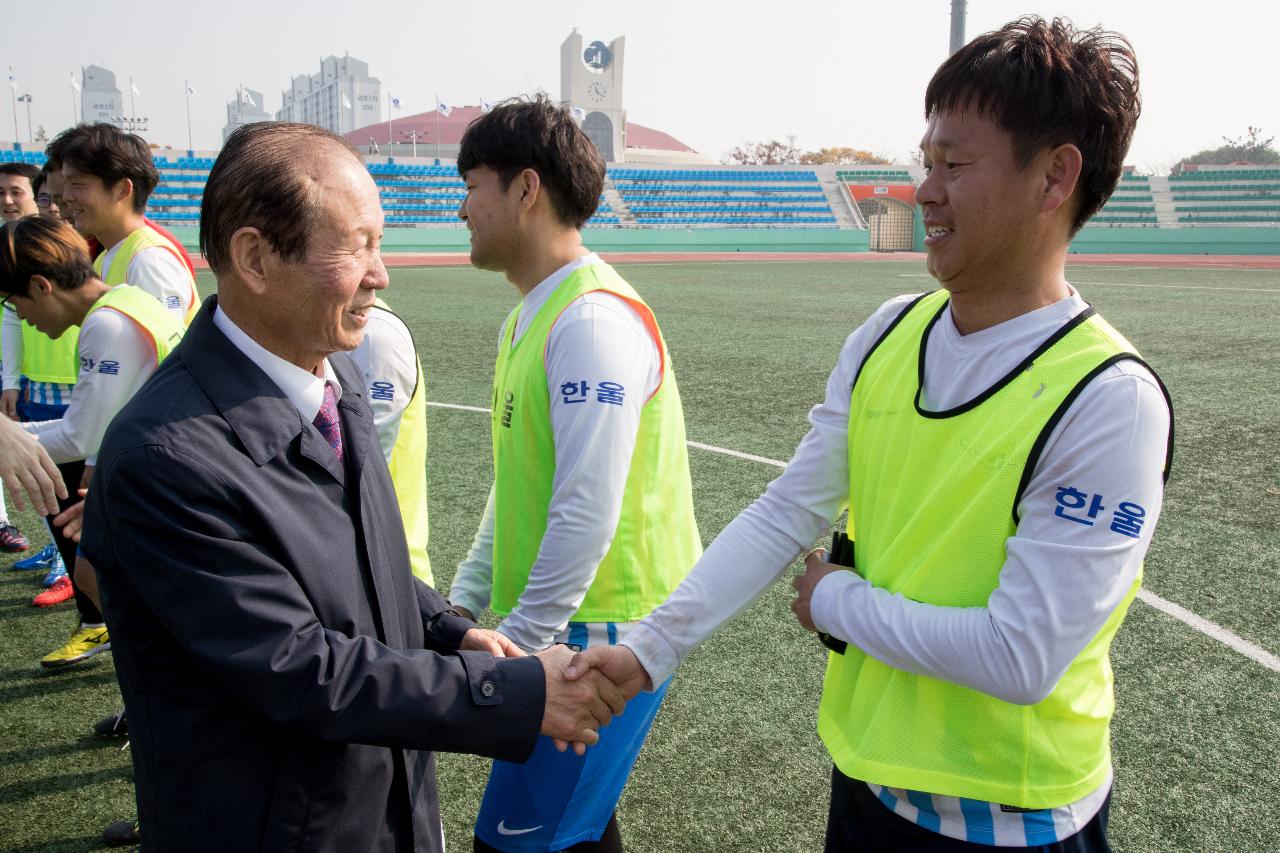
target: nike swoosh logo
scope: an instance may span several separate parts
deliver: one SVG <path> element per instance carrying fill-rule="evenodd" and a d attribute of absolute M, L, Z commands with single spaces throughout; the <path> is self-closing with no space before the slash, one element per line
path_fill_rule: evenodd
<path fill-rule="evenodd" d="M 497 825 L 497 830 L 500 835 L 507 836 L 513 836 L 526 834 L 542 828 L 542 825 L 537 826 L 525 829 L 510 829 L 505 827 L 505 818 Z"/>

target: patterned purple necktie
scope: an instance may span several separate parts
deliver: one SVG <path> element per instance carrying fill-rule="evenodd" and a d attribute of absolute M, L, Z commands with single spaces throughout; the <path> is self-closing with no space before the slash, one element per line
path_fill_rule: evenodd
<path fill-rule="evenodd" d="M 326 440 L 340 463 L 344 461 L 344 455 L 340 423 L 336 402 L 336 396 L 330 383 L 325 382 L 323 402 L 313 422 L 315 426 Z"/>

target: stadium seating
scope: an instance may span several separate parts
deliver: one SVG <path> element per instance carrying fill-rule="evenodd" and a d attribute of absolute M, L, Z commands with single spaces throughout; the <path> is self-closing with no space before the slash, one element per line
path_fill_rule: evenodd
<path fill-rule="evenodd" d="M 685 169 L 671 170 L 616 168 L 607 173 L 637 225 L 651 227 L 672 226 L 764 227 L 837 227 L 837 223 L 815 172 L 808 170 Z"/>
<path fill-rule="evenodd" d="M 814 169 L 701 168 L 662 168 L 619 166 L 608 171 L 608 190 L 616 190 L 624 207 L 615 210 L 603 199 L 589 227 L 698 227 L 837 228 L 839 223 Z M 1184 225 L 1280 225 L 1280 166 L 1204 167 L 1167 178 L 1173 211 L 1158 214 L 1149 176 L 1127 173 L 1092 223 L 1120 227 L 1154 227 L 1175 222 Z M 400 163 L 393 161 L 367 165 L 380 194 L 388 225 L 458 225 L 457 210 L 466 193 L 454 164 Z M 157 221 L 184 224 L 199 222 L 199 208 L 214 158 L 188 152 L 153 155 L 161 179 L 148 202 L 147 215 Z M 902 167 L 838 168 L 836 181 L 858 186 L 915 183 L 911 170 Z M 46 163 L 44 151 L 0 150 L 0 162 Z"/>
<path fill-rule="evenodd" d="M 914 183 L 914 179 L 909 171 L 905 169 L 838 169 L 836 173 L 838 179 L 851 184 L 865 185 L 872 184 L 887 184 Z"/>
<path fill-rule="evenodd" d="M 1169 176 L 1170 188 L 1179 223 L 1187 224 L 1251 225 L 1280 223 L 1280 168 L 1236 167 L 1204 168 Z"/>

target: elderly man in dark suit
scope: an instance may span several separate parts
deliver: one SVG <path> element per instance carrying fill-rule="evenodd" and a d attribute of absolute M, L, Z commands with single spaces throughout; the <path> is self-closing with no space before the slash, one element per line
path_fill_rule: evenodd
<path fill-rule="evenodd" d="M 581 689 L 560 678 L 571 654 L 560 646 L 532 658 L 452 611 L 449 602 L 413 577 L 396 500 L 358 371 L 344 353 L 358 346 L 375 292 L 388 284 L 378 247 L 384 220 L 376 187 L 352 147 L 328 132 L 308 125 L 267 123 L 243 127 L 229 139 L 210 175 L 202 208 L 201 246 L 218 279 L 218 296 L 207 300 L 181 345 L 116 420 L 104 441 L 86 511 L 82 551 L 96 567 L 129 719 L 143 848 L 161 851 L 438 851 L 443 849 L 431 750 L 466 752 L 518 761 L 529 755 L 540 732 L 583 746 L 621 705 L 619 692 L 603 679 Z"/>

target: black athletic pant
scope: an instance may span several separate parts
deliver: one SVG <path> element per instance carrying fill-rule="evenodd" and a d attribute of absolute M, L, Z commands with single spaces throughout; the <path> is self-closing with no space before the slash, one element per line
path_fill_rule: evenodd
<path fill-rule="evenodd" d="M 919 826 L 899 816 L 878 800 L 865 783 L 846 776 L 837 769 L 833 769 L 831 802 L 824 853 L 996 853 L 1007 850 L 1033 850 L 1042 853 L 1112 853 L 1105 834 L 1110 801 L 1110 794 L 1097 815 L 1077 833 L 1059 842 L 1027 848 L 994 847 L 950 838 Z"/>
<path fill-rule="evenodd" d="M 53 524 L 51 515 L 49 521 L 55 545 L 65 565 L 75 592 L 75 599 L 81 622 L 95 624 L 104 622 L 101 611 L 75 583 L 74 572 L 77 544 L 63 535 L 61 530 Z M 59 501 L 59 512 L 84 499 L 77 494 L 85 466 L 83 460 L 57 465 L 58 470 L 61 474 L 69 494 L 67 499 Z"/>

